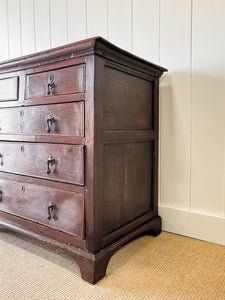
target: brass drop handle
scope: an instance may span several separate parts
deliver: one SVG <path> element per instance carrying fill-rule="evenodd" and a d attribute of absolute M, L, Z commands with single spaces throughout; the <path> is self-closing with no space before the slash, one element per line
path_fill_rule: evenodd
<path fill-rule="evenodd" d="M 54 212 L 55 208 L 56 208 L 56 204 L 53 204 L 55 203 L 51 201 L 48 206 L 48 216 L 47 216 L 50 221 L 51 218 L 55 219 L 56 217 L 56 216 Z"/>
<path fill-rule="evenodd" d="M 47 174 L 50 174 L 51 170 L 50 171 L 50 166 L 54 166 L 52 165 L 55 164 L 55 160 L 52 156 L 48 159 L 47 164 Z"/>
<path fill-rule="evenodd" d="M 55 87 L 54 80 L 54 76 L 51 74 L 49 77 L 48 87 L 47 90 L 47 94 L 50 95 L 54 89 Z"/>
<path fill-rule="evenodd" d="M 47 125 L 46 132 L 50 133 L 49 132 L 51 131 L 50 126 L 51 125 L 55 122 L 55 119 L 52 115 L 49 115 L 48 119 L 47 117 Z"/>

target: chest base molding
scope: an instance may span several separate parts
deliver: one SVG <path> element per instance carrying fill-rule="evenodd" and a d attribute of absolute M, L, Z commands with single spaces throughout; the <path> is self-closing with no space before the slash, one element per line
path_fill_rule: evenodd
<path fill-rule="evenodd" d="M 14 222 L 12 216 L 8 215 L 7 221 L 1 219 L 1 212 L 0 215 L 0 229 L 6 229 L 10 231 L 14 231 L 38 240 L 45 244 L 59 248 L 67 255 L 71 256 L 79 266 L 82 279 L 92 284 L 94 284 L 105 276 L 108 264 L 112 255 L 124 245 L 141 235 L 145 234 L 149 234 L 155 236 L 159 235 L 161 232 L 161 217 L 157 216 L 153 218 L 136 229 L 129 233 L 124 236 L 109 246 L 100 251 L 96 253 L 91 253 L 69 243 L 70 242 L 66 243 L 51 237 L 44 235 L 39 231 L 29 231 L 25 225 L 24 226 L 20 223 L 19 225 Z"/>

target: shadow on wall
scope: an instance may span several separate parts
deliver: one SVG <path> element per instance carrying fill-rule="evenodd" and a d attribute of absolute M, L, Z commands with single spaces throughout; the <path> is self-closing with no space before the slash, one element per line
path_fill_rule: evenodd
<path fill-rule="evenodd" d="M 181 73 L 170 73 L 163 76 L 160 82 L 160 141 L 161 175 L 161 204 L 164 204 L 188 209 L 189 205 L 197 210 L 213 213 L 218 213 L 218 208 L 214 209 L 212 205 L 208 205 L 204 200 L 208 201 L 215 202 L 215 195 L 221 202 L 220 208 L 224 214 L 224 211 L 221 206 L 224 201 L 225 161 L 225 103 L 224 99 L 225 91 L 225 76 L 217 77 L 208 76 L 201 74 Z M 191 186 L 191 203 L 189 203 L 190 197 L 190 184 Z"/>

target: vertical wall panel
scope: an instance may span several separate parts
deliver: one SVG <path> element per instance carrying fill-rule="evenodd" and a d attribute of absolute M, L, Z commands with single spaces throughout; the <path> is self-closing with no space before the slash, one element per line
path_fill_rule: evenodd
<path fill-rule="evenodd" d="M 225 33 L 225 2 L 220 0 L 193 0 L 193 87 L 192 91 L 193 95 L 192 114 L 192 142 L 191 183 L 191 208 L 194 210 L 217 215 L 224 215 L 225 167 L 225 57 L 224 59 L 225 47 L 224 39 Z"/>
<path fill-rule="evenodd" d="M 86 38 L 86 14 L 85 1 L 83 0 L 68 0 L 68 42 L 73 42 L 81 40 Z"/>
<path fill-rule="evenodd" d="M 160 94 L 160 100 L 161 120 L 160 124 L 161 134 L 161 142 L 160 146 L 161 156 L 161 200 L 161 204 L 184 209 L 189 209 L 190 181 L 190 125 L 191 103 L 191 63 L 191 0 L 162 0 L 160 9 L 161 11 L 160 38 L 160 64 L 169 69 L 169 73 L 164 76 L 161 81 Z"/>
<path fill-rule="evenodd" d="M 129 51 L 132 51 L 132 4 L 131 0 L 108 0 L 108 26 L 109 39 L 114 43 L 120 47 L 125 49 Z"/>
<path fill-rule="evenodd" d="M 20 0 L 8 0 L 8 21 L 9 41 L 9 50 L 10 58 L 21 56 L 21 29 L 20 10 Z"/>
<path fill-rule="evenodd" d="M 51 41 L 52 47 L 56 47 L 67 43 L 68 42 L 67 29 L 67 1 L 65 0 L 50 0 L 50 6 L 51 30 Z"/>
<path fill-rule="evenodd" d="M 49 0 L 35 0 L 35 26 L 36 46 L 36 51 L 41 51 L 47 49 L 49 49 L 51 45 L 50 40 L 50 21 Z"/>
<path fill-rule="evenodd" d="M 90 37 L 97 36 L 101 36 L 105 38 L 107 38 L 107 1 L 105 0 L 87 0 L 87 36 Z"/>
<path fill-rule="evenodd" d="M 22 46 L 22 54 L 24 55 L 29 54 L 35 52 L 35 36 L 34 17 L 34 0 L 21 0 L 21 26 Z"/>
<path fill-rule="evenodd" d="M 9 58 L 8 39 L 8 18 L 7 1 L 5 0 L 0 0 L 0 40 L 0 62 Z"/>
<path fill-rule="evenodd" d="M 155 63 L 159 63 L 159 1 L 151 0 L 133 0 L 133 53 Z"/>

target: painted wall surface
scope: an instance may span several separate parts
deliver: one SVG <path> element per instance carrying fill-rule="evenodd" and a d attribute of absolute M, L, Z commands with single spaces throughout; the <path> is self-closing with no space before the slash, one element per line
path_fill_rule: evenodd
<path fill-rule="evenodd" d="M 0 0 L 0 61 L 32 53 L 90 37 L 100 35 L 121 47 L 155 63 L 159 64 L 169 69 L 168 73 L 163 76 L 160 85 L 160 213 L 163 218 L 163 228 L 169 231 L 219 243 L 225 244 L 225 54 L 225 0 L 65 0 Z"/>

